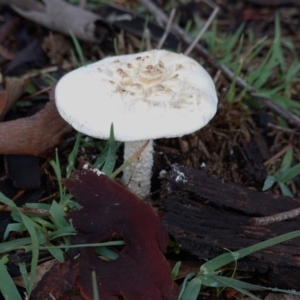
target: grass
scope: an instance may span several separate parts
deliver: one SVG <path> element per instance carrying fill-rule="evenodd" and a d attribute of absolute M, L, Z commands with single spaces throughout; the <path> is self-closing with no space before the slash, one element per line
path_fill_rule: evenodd
<path fill-rule="evenodd" d="M 255 109 L 262 108 L 253 98 L 247 95 L 247 89 L 241 90 L 236 87 L 236 80 L 238 76 L 242 77 L 248 85 L 256 89 L 256 96 L 264 97 L 268 98 L 284 109 L 292 112 L 297 115 L 300 115 L 300 104 L 298 100 L 293 100 L 291 91 L 296 91 L 300 76 L 300 59 L 294 44 L 290 41 L 282 37 L 279 15 L 276 15 L 274 22 L 274 36 L 271 41 L 270 38 L 264 37 L 256 41 L 251 33 L 244 34 L 244 26 L 243 24 L 231 35 L 219 33 L 217 29 L 217 23 L 215 22 L 212 30 L 206 33 L 205 41 L 210 52 L 223 64 L 233 70 L 235 75 L 229 86 L 225 95 L 226 102 L 244 104 L 248 105 Z M 270 172 L 264 183 L 263 191 L 270 189 L 272 187 L 279 187 L 281 194 L 292 197 L 294 196 L 287 183 L 297 178 L 300 173 L 300 164 L 293 165 L 293 157 L 294 152 L 290 149 L 284 158 L 280 167 L 274 172 L 271 167 L 266 170 Z M 276 117 L 279 124 L 284 128 L 289 128 L 287 122 L 280 117 Z M 195 37 L 197 31 L 191 31 L 190 34 Z M 197 16 L 195 23 L 199 23 Z"/>
<path fill-rule="evenodd" d="M 212 30 L 205 35 L 205 41 L 209 50 L 220 62 L 234 71 L 236 76 L 242 77 L 250 86 L 254 87 L 257 91 L 256 95 L 259 96 L 269 98 L 280 106 L 299 115 L 300 113 L 300 106 L 299 102 L 291 99 L 291 93 L 292 87 L 299 83 L 300 63 L 297 52 L 293 43 L 283 38 L 282 36 L 279 16 L 277 15 L 274 22 L 274 36 L 272 39 L 265 37 L 255 41 L 251 33 L 244 34 L 244 25 L 240 26 L 233 35 L 222 34 L 217 31 L 217 25 L 215 22 Z M 235 87 L 235 80 L 233 80 L 226 95 L 227 100 L 231 102 L 235 102 L 250 101 L 245 90 L 241 91 Z M 276 80 L 274 80 L 274 74 L 276 74 Z"/>

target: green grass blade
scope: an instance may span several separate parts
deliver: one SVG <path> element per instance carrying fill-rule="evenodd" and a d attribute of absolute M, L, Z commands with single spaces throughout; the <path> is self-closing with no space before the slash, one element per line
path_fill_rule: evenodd
<path fill-rule="evenodd" d="M 29 285 L 28 274 L 27 270 L 26 265 L 24 262 L 20 262 L 19 264 L 19 268 L 23 281 L 24 285 L 27 291 L 28 289 L 29 291 Z"/>
<path fill-rule="evenodd" d="M 66 177 L 69 178 L 72 172 L 75 168 L 75 163 L 78 153 L 78 151 L 82 134 L 78 132 L 76 138 L 74 145 L 72 150 L 68 156 L 68 164 L 66 172 Z"/>
<path fill-rule="evenodd" d="M 242 281 L 231 278 L 227 278 L 222 276 L 215 276 L 215 279 L 220 282 L 223 286 L 229 286 L 235 289 L 238 288 L 240 288 L 255 291 L 263 291 L 261 290 L 269 291 L 287 293 L 291 293 L 295 295 L 300 295 L 300 292 L 276 288 L 266 287 L 256 285 L 247 283 Z"/>
<path fill-rule="evenodd" d="M 293 193 L 291 191 L 288 187 L 289 186 L 287 186 L 283 183 L 279 183 L 279 185 L 282 195 L 290 197 L 293 197 Z"/>
<path fill-rule="evenodd" d="M 254 245 L 240 250 L 228 253 L 225 253 L 205 263 L 200 267 L 200 271 L 202 271 L 204 275 L 207 274 L 211 274 L 222 267 L 228 264 L 255 252 L 280 243 L 296 237 L 300 237 L 300 230 L 291 232 L 268 240 Z"/>
<path fill-rule="evenodd" d="M 74 227 L 70 226 L 66 226 L 66 227 L 61 228 L 53 232 L 49 233 L 49 237 L 50 239 L 51 240 L 66 236 L 75 235 L 76 233 L 76 231 Z"/>
<path fill-rule="evenodd" d="M 67 245 L 63 245 L 55 246 L 57 248 L 61 249 L 70 248 L 75 248 L 88 247 L 92 247 L 109 246 L 118 246 L 123 245 L 126 243 L 123 241 L 111 241 L 109 242 L 97 243 L 85 244 Z M 54 247 L 54 246 L 40 246 L 40 250 L 47 250 L 52 247 Z"/>
<path fill-rule="evenodd" d="M 78 40 L 72 31 L 70 31 L 70 35 L 75 48 L 77 54 L 79 58 L 80 64 L 80 66 L 82 66 L 86 65 L 86 60 L 84 55 L 82 49 Z"/>
<path fill-rule="evenodd" d="M 93 296 L 93 300 L 100 300 L 98 288 L 98 285 L 95 271 L 92 271 L 92 282 Z"/>
<path fill-rule="evenodd" d="M 262 191 L 265 191 L 271 188 L 276 181 L 274 176 L 270 175 L 268 175 L 265 180 L 264 183 L 264 187 L 263 185 Z"/>
<path fill-rule="evenodd" d="M 285 183 L 293 179 L 300 174 L 300 163 L 298 163 L 298 164 L 294 166 L 288 170 L 286 172 L 281 178 L 281 182 L 284 183 Z"/>
<path fill-rule="evenodd" d="M 0 259 L 0 282 L 1 282 L 0 286 L 0 290 L 5 299 L 12 300 L 22 300 L 22 298 L 19 293 L 15 285 L 6 268 L 2 261 Z"/>
<path fill-rule="evenodd" d="M 104 246 L 100 246 L 102 247 L 97 247 L 96 249 L 96 253 L 99 255 L 104 257 L 110 260 L 115 260 L 120 256 L 117 253 L 108 248 Z"/>
<path fill-rule="evenodd" d="M 21 238 L 5 242 L 1 243 L 0 244 L 0 253 L 5 253 L 14 250 L 18 249 L 23 248 L 31 243 L 31 238 L 29 237 L 25 237 L 27 238 Z"/>
<path fill-rule="evenodd" d="M 178 261 L 175 265 L 172 270 L 172 277 L 174 281 L 177 277 L 181 266 L 181 261 Z"/>
<path fill-rule="evenodd" d="M 102 169 L 102 173 L 103 172 L 108 176 L 110 176 L 112 173 L 114 169 L 116 161 L 116 151 L 118 147 L 118 145 L 114 137 L 114 132 L 113 123 L 111 126 L 110 132 L 110 136 L 108 142 L 108 148 L 106 160 L 104 165 Z"/>
<path fill-rule="evenodd" d="M 22 232 L 26 229 L 25 228 L 24 224 L 18 223 L 10 223 L 12 224 L 8 224 L 5 231 L 3 236 L 3 240 L 6 240 L 8 236 L 11 231 L 18 232 Z"/>
<path fill-rule="evenodd" d="M 201 287 L 202 280 L 198 277 L 194 277 L 191 281 L 188 282 L 184 291 L 180 299 L 183 300 L 197 300 Z"/>
<path fill-rule="evenodd" d="M 60 198 L 60 201 L 63 201 L 63 189 L 61 181 L 62 177 L 61 173 L 61 169 L 59 160 L 57 148 L 55 151 L 55 161 L 51 160 L 50 163 L 53 169 L 58 182 Z"/>
<path fill-rule="evenodd" d="M 57 228 L 61 228 L 68 227 L 71 225 L 66 221 L 65 217 L 65 213 L 61 206 L 55 201 L 53 201 L 50 209 L 50 213 L 53 221 Z"/>
<path fill-rule="evenodd" d="M 19 212 L 23 221 L 24 224 L 31 237 L 32 249 L 31 269 L 30 276 L 29 290 L 27 290 L 28 297 L 31 293 L 34 285 L 34 281 L 36 277 L 37 265 L 38 265 L 39 249 L 39 242 L 34 223 L 29 217 L 20 212 Z"/>
<path fill-rule="evenodd" d="M 288 149 L 284 156 L 281 164 L 281 168 L 280 168 L 283 172 L 289 169 L 292 163 L 293 155 L 293 149 L 291 148 L 289 149 Z"/>
<path fill-rule="evenodd" d="M 191 279 L 194 277 L 195 277 L 196 274 L 195 273 L 191 273 L 189 274 L 185 277 L 183 282 L 180 288 L 180 293 L 178 297 L 178 299 L 182 300 L 182 296 L 189 281 Z"/>
<path fill-rule="evenodd" d="M 65 262 L 64 261 L 64 252 L 60 249 L 54 246 L 50 247 L 48 249 L 49 253 L 58 261 L 61 263 Z"/>

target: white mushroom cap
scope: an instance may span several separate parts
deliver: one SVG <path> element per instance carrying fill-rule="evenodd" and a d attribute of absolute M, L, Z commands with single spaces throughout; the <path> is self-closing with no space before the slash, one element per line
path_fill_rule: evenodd
<path fill-rule="evenodd" d="M 170 137 L 177 137 L 194 132 L 206 125 L 216 112 L 218 99 L 213 81 L 210 76 L 199 63 L 189 57 L 163 50 L 152 50 L 147 52 L 106 58 L 102 60 L 75 70 L 64 76 L 58 83 L 55 91 L 56 105 L 61 116 L 78 131 L 93 137 L 104 139 L 109 139 L 111 123 L 114 123 L 114 133 L 117 141 L 134 141 Z"/>

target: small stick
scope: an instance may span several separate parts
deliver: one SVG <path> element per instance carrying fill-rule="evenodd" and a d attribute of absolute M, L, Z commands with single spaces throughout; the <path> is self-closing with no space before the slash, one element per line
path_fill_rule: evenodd
<path fill-rule="evenodd" d="M 145 38 L 146 50 L 149 51 L 152 49 L 151 42 L 151 36 L 150 31 L 147 27 L 145 30 Z"/>
<path fill-rule="evenodd" d="M 26 79 L 37 76 L 41 75 L 46 74 L 57 71 L 58 67 L 56 66 L 50 66 L 52 67 L 47 67 L 43 69 L 31 71 L 32 72 L 27 73 L 21 77 L 21 78 L 25 80 Z"/>
<path fill-rule="evenodd" d="M 300 208 L 297 208 L 292 210 L 276 214 L 269 216 L 253 218 L 250 220 L 250 224 L 253 226 L 263 226 L 268 225 L 273 223 L 282 221 L 288 219 L 294 218 L 300 215 Z"/>
<path fill-rule="evenodd" d="M 280 157 L 284 154 L 293 146 L 290 145 L 288 145 L 285 147 L 269 159 L 268 160 L 264 162 L 264 166 L 266 166 L 275 160 Z"/>
<path fill-rule="evenodd" d="M 289 133 L 294 134 L 298 136 L 300 136 L 300 133 L 295 131 L 295 129 L 290 129 L 282 127 L 283 126 L 276 125 L 272 123 L 268 123 L 267 126 L 271 128 L 277 129 L 277 130 Z"/>
<path fill-rule="evenodd" d="M 166 28 L 164 32 L 164 33 L 159 41 L 158 46 L 157 44 L 157 49 L 161 49 L 170 31 L 173 19 L 175 15 L 176 11 L 176 9 L 174 8 L 172 8 L 167 24 Z"/>
<path fill-rule="evenodd" d="M 27 215 L 47 216 L 50 216 L 50 212 L 48 210 L 42 209 L 34 209 L 18 207 L 18 210 Z M 0 205 L 0 211 L 12 212 L 11 208 L 5 205 Z"/>
<path fill-rule="evenodd" d="M 205 33 L 212 22 L 216 16 L 219 11 L 219 7 L 217 6 L 216 6 L 210 16 L 208 20 L 207 20 L 195 39 L 186 50 L 184 53 L 185 55 L 189 55 L 194 48 L 198 43 L 202 37 L 204 33 Z"/>

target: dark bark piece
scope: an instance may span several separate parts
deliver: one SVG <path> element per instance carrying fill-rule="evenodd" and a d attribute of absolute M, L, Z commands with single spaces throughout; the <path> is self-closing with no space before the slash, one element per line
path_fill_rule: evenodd
<path fill-rule="evenodd" d="M 39 162 L 39 158 L 33 156 L 27 155 L 5 155 L 5 167 L 7 176 L 12 179 L 15 186 L 20 189 L 34 189 L 40 187 L 40 177 Z"/>
<path fill-rule="evenodd" d="M 261 154 L 257 144 L 253 139 L 252 141 L 248 142 L 243 142 L 239 145 L 234 145 L 232 151 L 233 149 L 233 161 L 237 163 L 238 170 L 241 175 L 242 182 L 246 182 L 247 185 L 261 189 L 266 178 L 266 174 Z"/>
<path fill-rule="evenodd" d="M 218 206 L 223 209 L 229 209 L 238 211 L 249 216 L 266 216 L 271 215 L 296 208 L 300 206 L 300 202 L 289 197 L 267 193 L 263 193 L 252 189 L 246 188 L 234 183 L 224 183 L 219 179 L 212 177 L 208 177 L 205 172 L 196 169 L 188 168 L 178 165 L 173 165 L 170 175 L 170 185 L 173 190 L 178 190 L 191 192 L 201 198 L 203 202 L 212 204 L 210 205 Z"/>
<path fill-rule="evenodd" d="M 201 259 L 210 259 L 225 252 L 224 248 L 235 251 L 283 234 L 299 229 L 299 218 L 272 224 L 268 226 L 255 227 L 250 225 L 251 216 L 264 216 L 299 207 L 299 202 L 291 198 L 262 193 L 230 183 L 223 183 L 219 179 L 207 177 L 204 172 L 177 165 L 174 165 L 170 175 L 170 185 L 172 193 L 164 200 L 163 208 L 166 212 L 162 219 L 163 227 L 175 238 L 176 242 L 180 244 L 182 249 Z M 296 238 L 253 254 L 238 261 L 238 270 L 252 272 L 256 277 L 263 277 L 268 281 L 267 286 L 300 290 L 300 257 L 299 253 L 300 243 L 300 238 Z"/>

